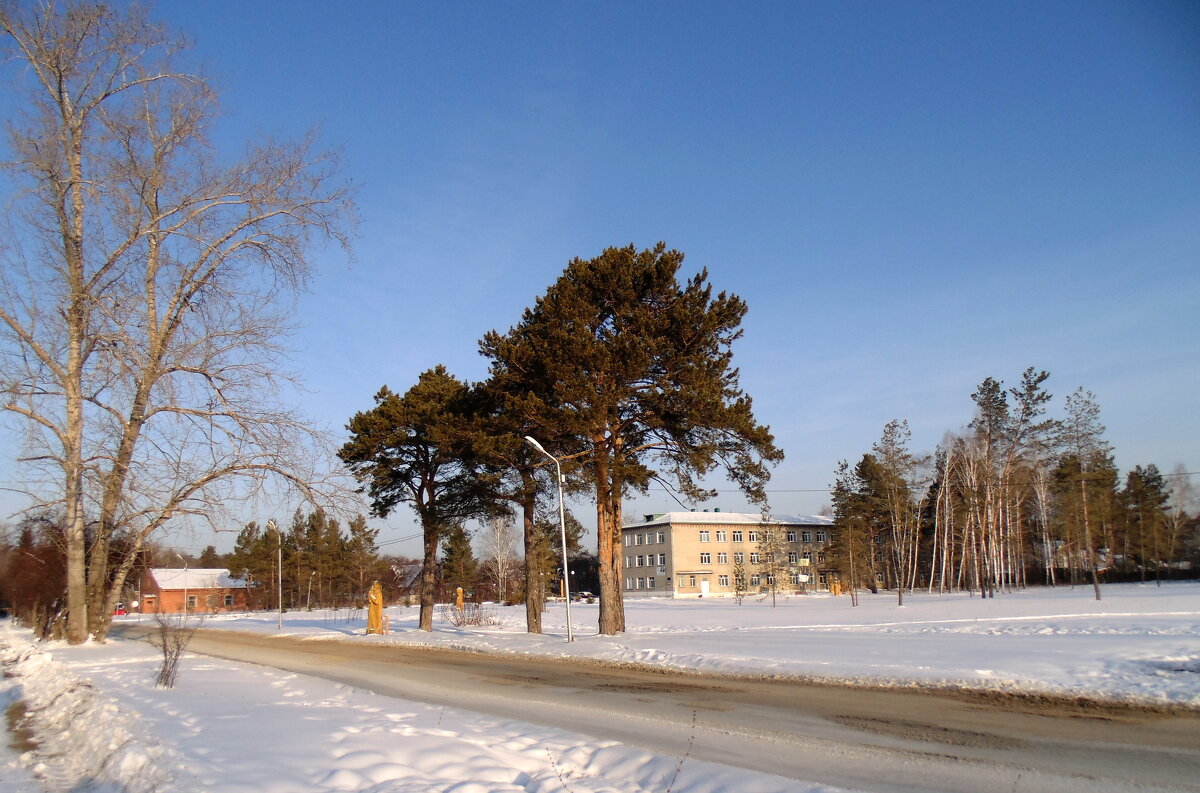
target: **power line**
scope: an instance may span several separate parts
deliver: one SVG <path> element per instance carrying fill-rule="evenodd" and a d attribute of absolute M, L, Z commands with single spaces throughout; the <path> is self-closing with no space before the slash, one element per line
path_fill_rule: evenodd
<path fill-rule="evenodd" d="M 776 489 L 767 489 L 763 492 L 770 493 L 824 493 L 833 492 L 834 488 L 828 487 L 823 488 L 798 488 Z M 1200 475 L 1200 471 L 1193 471 L 1191 472 L 1183 472 L 1165 473 L 1161 474 L 1162 478 L 1192 476 Z M 718 489 L 714 492 L 721 493 L 740 493 L 744 491 L 737 489 Z"/>

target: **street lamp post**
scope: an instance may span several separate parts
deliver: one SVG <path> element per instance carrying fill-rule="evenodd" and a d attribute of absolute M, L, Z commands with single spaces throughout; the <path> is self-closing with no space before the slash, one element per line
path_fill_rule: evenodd
<path fill-rule="evenodd" d="M 313 570 L 310 574 L 310 578 L 308 584 L 308 588 L 306 608 L 307 611 L 311 611 L 311 590 L 313 578 L 317 571 Z"/>
<path fill-rule="evenodd" d="M 277 532 L 278 547 L 277 545 L 277 572 L 278 604 L 278 630 L 282 631 L 282 616 L 283 612 L 282 599 L 282 536 L 274 519 L 269 519 L 267 523 L 267 530 Z"/>
<path fill-rule="evenodd" d="M 184 620 L 186 621 L 188 614 L 188 561 L 180 554 L 176 552 L 176 556 L 184 563 L 184 572 L 183 579 L 184 587 L 183 610 Z"/>
<path fill-rule="evenodd" d="M 554 462 L 556 468 L 558 491 L 560 526 L 560 533 L 562 549 L 563 576 L 567 626 L 567 642 L 573 642 L 573 632 L 571 618 L 571 595 L 568 571 L 568 562 L 565 523 L 565 510 L 563 488 L 563 478 L 559 460 L 547 452 L 537 440 L 530 436 L 525 436 L 525 441 L 539 452 Z"/>

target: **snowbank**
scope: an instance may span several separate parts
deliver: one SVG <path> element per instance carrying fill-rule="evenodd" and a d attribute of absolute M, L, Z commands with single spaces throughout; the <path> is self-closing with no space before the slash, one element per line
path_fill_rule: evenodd
<path fill-rule="evenodd" d="M 6 623 L 0 630 L 0 662 L 11 685 L 9 700 L 24 704 L 23 724 L 31 733 L 35 747 L 24 752 L 19 759 L 49 791 L 87 790 L 121 793 L 164 793 L 170 789 L 171 771 L 175 763 L 171 751 L 141 731 L 138 716 L 122 708 L 95 689 L 90 680 L 79 677 L 29 638 L 28 633 Z"/>

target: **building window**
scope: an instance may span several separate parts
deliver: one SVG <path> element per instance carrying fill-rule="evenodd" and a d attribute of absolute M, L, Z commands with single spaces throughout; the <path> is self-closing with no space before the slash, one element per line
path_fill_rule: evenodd
<path fill-rule="evenodd" d="M 691 587 L 695 587 L 696 585 L 696 577 L 694 576 L 689 576 L 689 586 Z"/>
<path fill-rule="evenodd" d="M 711 564 L 711 553 L 705 552 L 700 554 L 700 564 Z"/>
<path fill-rule="evenodd" d="M 665 566 L 667 563 L 667 558 L 666 554 L 658 554 L 658 566 Z"/>
<path fill-rule="evenodd" d="M 732 531 L 732 542 L 743 542 L 743 532 L 739 530 Z"/>
<path fill-rule="evenodd" d="M 817 559 L 818 563 L 824 563 L 826 560 L 826 554 L 823 550 L 817 553 Z"/>
<path fill-rule="evenodd" d="M 748 531 L 748 542 L 758 542 L 758 531 Z"/>
<path fill-rule="evenodd" d="M 644 536 L 643 534 L 634 534 L 634 545 L 639 546 L 643 544 Z"/>
<path fill-rule="evenodd" d="M 750 552 L 750 564 L 760 564 L 760 554 L 757 552 Z"/>
<path fill-rule="evenodd" d="M 626 565 L 625 563 L 626 568 L 629 568 L 633 566 L 633 557 L 628 554 L 625 558 Z"/>
<path fill-rule="evenodd" d="M 812 532 L 806 530 L 801 533 L 802 542 L 807 543 L 812 542 Z"/>
<path fill-rule="evenodd" d="M 657 543 L 661 544 L 665 543 L 665 532 L 657 532 Z"/>
<path fill-rule="evenodd" d="M 625 546 L 628 547 L 632 545 L 632 534 L 626 534 L 624 540 L 625 538 Z"/>
<path fill-rule="evenodd" d="M 723 587 L 729 587 L 729 575 L 718 575 L 718 581 L 719 585 Z"/>
<path fill-rule="evenodd" d="M 644 556 L 639 554 L 636 558 L 636 567 L 640 567 L 644 566 Z"/>
<path fill-rule="evenodd" d="M 224 607 L 232 607 L 234 604 L 234 598 L 233 594 L 224 594 Z"/>
<path fill-rule="evenodd" d="M 800 585 L 800 574 L 796 573 L 791 573 L 789 577 L 790 583 L 794 585 Z"/>
<path fill-rule="evenodd" d="M 197 604 L 197 596 L 193 595 L 188 595 L 186 604 L 188 609 L 195 609 Z"/>
<path fill-rule="evenodd" d="M 757 573 L 751 575 L 749 582 L 751 586 L 757 587 L 761 585 L 761 576 Z"/>
<path fill-rule="evenodd" d="M 728 539 L 728 533 L 723 530 L 717 530 L 716 533 L 716 542 L 726 542 Z"/>
<path fill-rule="evenodd" d="M 817 531 L 816 534 L 816 542 L 827 542 L 827 533 L 824 531 Z"/>
<path fill-rule="evenodd" d="M 710 542 L 710 531 L 706 530 L 700 530 L 699 533 L 699 542 L 705 543 Z"/>
<path fill-rule="evenodd" d="M 636 580 L 636 589 L 640 589 L 644 588 L 644 578 L 639 576 Z"/>
<path fill-rule="evenodd" d="M 728 553 L 722 552 L 717 553 L 717 564 L 728 564 Z"/>
<path fill-rule="evenodd" d="M 744 552 L 734 552 L 733 559 L 735 564 L 744 564 L 745 556 Z"/>
<path fill-rule="evenodd" d="M 788 552 L 788 562 L 790 565 L 794 565 L 798 563 L 799 558 L 798 553 L 794 552 Z"/>
<path fill-rule="evenodd" d="M 656 589 L 656 581 L 655 577 L 647 577 L 647 589 Z"/>
<path fill-rule="evenodd" d="M 787 533 L 787 541 L 793 543 L 797 541 L 797 533 L 793 530 L 789 530 Z"/>
<path fill-rule="evenodd" d="M 632 578 L 626 578 L 626 590 L 632 590 L 633 586 L 632 583 Z"/>

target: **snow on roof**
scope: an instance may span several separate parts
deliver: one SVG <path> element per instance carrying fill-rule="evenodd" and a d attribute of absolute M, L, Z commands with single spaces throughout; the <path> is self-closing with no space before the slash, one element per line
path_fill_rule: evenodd
<path fill-rule="evenodd" d="M 187 569 L 163 568 L 154 568 L 149 571 L 161 590 L 204 589 L 231 589 L 246 588 L 246 581 L 232 577 L 227 569 L 219 568 L 191 568 Z"/>
<path fill-rule="evenodd" d="M 749 525 L 763 523 L 763 516 L 758 513 L 732 513 L 713 511 L 680 511 L 645 515 L 642 522 L 627 524 L 622 529 L 640 528 L 650 526 L 662 526 L 670 524 Z M 767 520 L 777 524 L 824 527 L 833 526 L 833 518 L 825 516 L 771 515 Z"/>

